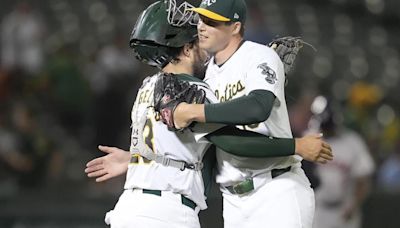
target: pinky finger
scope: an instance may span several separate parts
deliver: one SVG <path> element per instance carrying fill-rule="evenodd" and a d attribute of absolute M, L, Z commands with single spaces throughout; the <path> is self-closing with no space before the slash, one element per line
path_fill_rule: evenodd
<path fill-rule="evenodd" d="M 327 160 L 321 157 L 320 156 L 317 160 L 318 163 L 325 164 L 327 163 Z"/>
<path fill-rule="evenodd" d="M 96 178 L 96 182 L 103 182 L 110 179 L 111 177 L 111 175 L 107 173 L 107 174 L 104 175 L 98 178 Z"/>
<path fill-rule="evenodd" d="M 99 170 L 94 172 L 91 172 L 86 175 L 89 177 L 97 177 L 102 176 L 107 174 L 107 171 L 104 169 Z"/>

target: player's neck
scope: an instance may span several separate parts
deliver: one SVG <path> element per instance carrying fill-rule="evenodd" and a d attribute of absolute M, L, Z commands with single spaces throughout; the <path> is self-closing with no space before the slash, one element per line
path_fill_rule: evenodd
<path fill-rule="evenodd" d="M 182 62 L 174 63 L 170 63 L 165 66 L 162 70 L 162 71 L 166 73 L 179 74 L 184 74 L 193 75 L 193 71 L 192 66 L 191 68 L 189 64 L 185 64 L 181 61 Z"/>
<path fill-rule="evenodd" d="M 214 60 L 217 65 L 221 65 L 225 63 L 238 49 L 241 45 L 243 40 L 243 37 L 239 36 L 235 36 L 235 37 L 231 39 L 231 40 L 228 44 L 223 50 L 216 52 L 214 56 Z"/>

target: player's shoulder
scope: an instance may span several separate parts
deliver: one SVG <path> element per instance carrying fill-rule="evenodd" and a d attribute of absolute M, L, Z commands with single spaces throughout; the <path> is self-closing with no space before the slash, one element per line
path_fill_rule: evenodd
<path fill-rule="evenodd" d="M 268 54 L 272 54 L 277 55 L 275 51 L 271 48 L 269 46 L 258 43 L 251 41 L 245 41 L 243 44 L 243 48 L 245 49 L 246 53 L 253 54 L 261 54 L 265 55 Z M 253 52 L 248 52 L 250 50 Z"/>
<path fill-rule="evenodd" d="M 206 83 L 202 80 L 198 78 L 191 75 L 185 74 L 177 74 L 174 76 L 178 77 L 179 80 L 186 81 L 190 83 L 191 84 L 195 84 L 201 86 L 209 87 L 207 83 Z"/>
<path fill-rule="evenodd" d="M 339 130 L 341 134 L 341 137 L 345 140 L 350 144 L 359 144 L 363 145 L 366 143 L 363 137 L 357 132 L 353 130 L 348 128 L 343 127 Z"/>
<path fill-rule="evenodd" d="M 348 139 L 352 139 L 349 141 L 356 140 L 362 141 L 362 139 L 361 135 L 357 133 L 357 132 L 353 130 L 348 128 L 343 127 L 338 130 L 341 134 L 343 138 Z"/>
<path fill-rule="evenodd" d="M 275 51 L 275 50 L 266 45 L 265 45 L 251 41 L 245 41 L 242 46 L 243 47 L 243 51 L 242 53 L 249 55 L 249 58 L 246 59 L 263 58 L 267 58 L 273 60 L 279 60 L 280 62 L 280 59 L 278 55 Z"/>
<path fill-rule="evenodd" d="M 154 74 L 150 76 L 145 77 L 142 82 L 142 84 L 139 89 L 141 89 L 150 83 L 154 82 L 157 78 L 157 77 L 160 73 L 161 72 Z"/>
<path fill-rule="evenodd" d="M 338 130 L 339 138 L 340 142 L 345 145 L 353 151 L 353 153 L 360 154 L 367 152 L 369 149 L 365 140 L 362 135 L 355 131 L 346 127 L 340 127 Z"/>

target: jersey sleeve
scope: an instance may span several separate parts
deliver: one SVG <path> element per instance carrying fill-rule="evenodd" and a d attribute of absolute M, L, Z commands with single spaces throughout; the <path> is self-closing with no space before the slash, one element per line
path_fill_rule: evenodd
<path fill-rule="evenodd" d="M 204 137 L 207 135 L 225 126 L 226 125 L 220 124 L 200 123 L 196 123 L 192 128 L 192 132 L 196 141 L 199 143 L 209 143 L 209 141 Z M 195 83 L 197 84 L 199 88 L 203 89 L 206 93 L 206 102 L 209 103 L 215 103 L 218 101 L 215 95 L 206 83 Z"/>
<path fill-rule="evenodd" d="M 275 96 L 275 97 L 279 98 L 279 92 L 283 86 L 285 82 L 285 77 L 282 63 L 278 55 L 271 49 L 267 47 L 262 47 L 262 49 L 255 52 L 253 57 L 249 60 L 248 69 L 245 78 L 246 94 L 248 94 L 252 91 L 257 90 L 267 90 L 272 92 Z"/>

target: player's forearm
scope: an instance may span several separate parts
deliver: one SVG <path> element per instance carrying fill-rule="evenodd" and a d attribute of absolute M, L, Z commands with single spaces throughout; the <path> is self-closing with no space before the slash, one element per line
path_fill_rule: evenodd
<path fill-rule="evenodd" d="M 356 180 L 356 182 L 354 192 L 354 204 L 356 207 L 360 207 L 363 203 L 364 201 L 367 197 L 369 193 L 370 187 L 370 178 L 368 177 L 362 177 Z"/>
<path fill-rule="evenodd" d="M 257 123 L 265 121 L 269 116 L 271 112 L 275 98 L 274 94 L 272 92 L 264 90 L 257 90 L 252 92 L 248 95 L 225 102 L 216 104 L 190 104 L 180 103 L 174 112 L 174 119 L 176 120 L 176 124 L 180 126 L 186 126 L 194 121 L 198 122 L 217 123 L 232 125 L 244 125 Z"/>
<path fill-rule="evenodd" d="M 265 90 L 257 90 L 252 92 L 248 95 L 225 102 L 216 104 L 206 104 L 204 109 L 205 118 L 205 122 L 210 123 L 219 123 L 231 125 L 244 125 L 257 123 L 265 121 L 269 117 L 274 103 L 275 97 L 273 93 L 269 91 Z"/>
<path fill-rule="evenodd" d="M 355 180 L 355 186 L 354 190 L 353 201 L 347 205 L 346 206 L 343 211 L 343 219 L 346 221 L 352 218 L 357 211 L 359 210 L 368 194 L 369 190 L 369 177 L 360 177 Z"/>
<path fill-rule="evenodd" d="M 206 136 L 206 138 L 216 146 L 220 148 L 228 153 L 233 154 L 237 156 L 250 157 L 276 157 L 293 155 L 295 152 L 295 143 L 294 139 L 278 138 L 270 138 L 264 135 L 254 132 L 247 131 L 238 129 L 234 127 L 227 126 Z"/>

